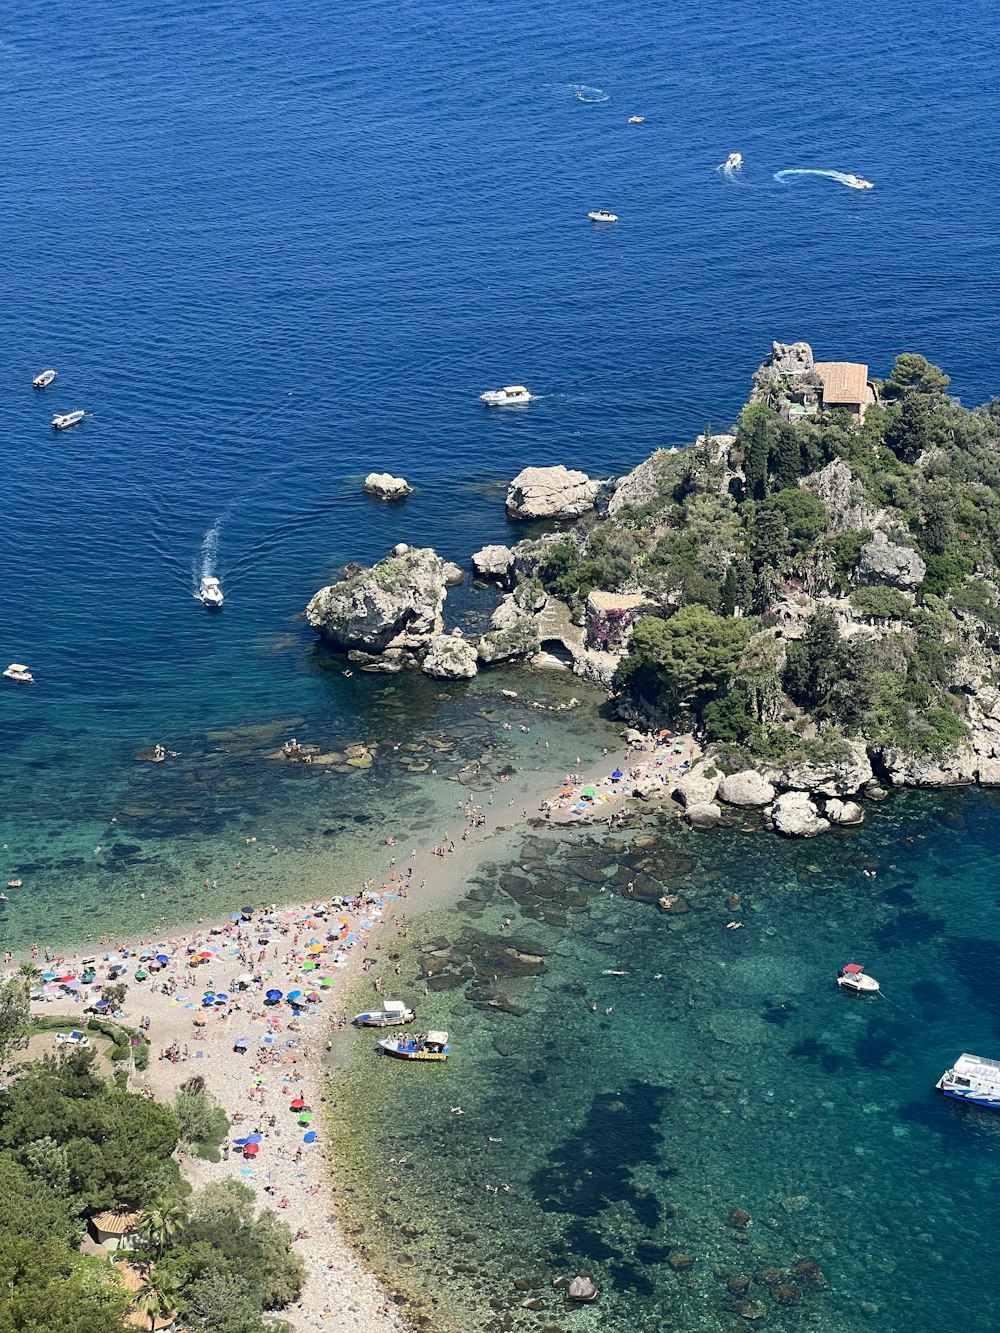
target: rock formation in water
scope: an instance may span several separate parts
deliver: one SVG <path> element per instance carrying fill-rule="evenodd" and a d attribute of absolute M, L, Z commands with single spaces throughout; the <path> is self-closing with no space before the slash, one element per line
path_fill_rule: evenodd
<path fill-rule="evenodd" d="M 388 473 L 373 473 L 367 475 L 364 482 L 363 488 L 366 493 L 376 498 L 387 501 L 401 499 L 413 493 L 413 489 L 404 478 L 395 477 Z"/>
<path fill-rule="evenodd" d="M 345 651 L 353 649 L 372 654 L 382 653 L 389 649 L 424 649 L 433 635 L 441 633 L 443 626 L 442 613 L 446 595 L 446 564 L 432 548 L 407 548 L 404 554 L 387 556 L 370 569 L 358 571 L 342 581 L 320 589 L 306 607 L 307 622 L 333 647 Z"/>
<path fill-rule="evenodd" d="M 430 638 L 421 666 L 422 671 L 431 677 L 448 680 L 469 679 L 476 675 L 478 668 L 476 646 L 459 635 L 437 634 Z"/>
<path fill-rule="evenodd" d="M 506 507 L 509 516 L 520 519 L 576 518 L 594 508 L 600 491 L 600 484 L 590 480 L 585 473 L 560 466 L 546 467 L 527 467 L 516 476 L 508 488 Z"/>

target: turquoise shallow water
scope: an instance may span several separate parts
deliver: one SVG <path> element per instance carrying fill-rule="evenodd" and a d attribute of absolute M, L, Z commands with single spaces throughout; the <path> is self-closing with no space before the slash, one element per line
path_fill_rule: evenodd
<path fill-rule="evenodd" d="M 365 1250 L 396 1284 L 419 1273 L 418 1303 L 440 1291 L 433 1327 L 729 1330 L 744 1322 L 734 1300 L 761 1302 L 767 1329 L 871 1327 L 897 1333 L 939 1326 L 944 1310 L 961 1305 L 964 1326 L 985 1333 L 996 1326 L 993 1305 L 968 1301 L 1000 1259 L 999 1117 L 950 1104 L 932 1091 L 936 1078 L 961 1050 L 996 1056 L 1000 1046 L 997 964 L 1000 959 L 1000 903 L 990 862 L 1000 817 L 997 800 L 972 791 L 942 798 L 902 797 L 878 809 L 864 829 L 794 846 L 760 833 L 692 835 L 674 825 L 656 831 L 654 845 L 629 852 L 580 831 L 531 838 L 515 866 L 488 876 L 460 910 L 420 923 L 421 940 L 407 939 L 403 994 L 420 999 L 420 1025 L 449 1027 L 454 1053 L 444 1068 L 411 1068 L 375 1058 L 367 1035 L 356 1038 L 357 1072 L 337 1105 L 344 1155 L 355 1167 L 347 1212 L 364 1220 Z M 862 1002 L 837 991 L 836 969 L 848 960 L 863 961 L 882 984 L 884 997 Z M 568 1311 L 552 1280 L 579 1270 L 590 1272 L 602 1290 L 597 1305 Z M 692 910 L 674 917 L 620 895 L 630 879 L 641 894 L 662 885 L 687 896 Z M 497 995 L 525 1009 L 519 1017 L 488 1006 Z M 752 1216 L 745 1232 L 728 1223 L 734 1207 Z M 746 1297 L 730 1294 L 726 1280 L 750 1278 Z M 511 963 L 510 945 L 544 963 Z"/>

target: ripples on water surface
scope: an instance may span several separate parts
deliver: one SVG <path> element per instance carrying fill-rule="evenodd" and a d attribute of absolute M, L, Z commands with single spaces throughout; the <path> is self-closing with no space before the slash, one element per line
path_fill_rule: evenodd
<path fill-rule="evenodd" d="M 0 656 L 32 665 L 37 686 L 0 692 L 3 863 L 31 889 L 4 911 L 5 942 L 191 915 L 204 877 L 219 878 L 219 909 L 254 894 L 291 896 L 370 855 L 356 816 L 433 829 L 455 790 L 405 773 L 390 744 L 456 730 L 462 750 L 490 743 L 476 693 L 353 678 L 313 648 L 300 609 L 345 559 L 372 560 L 397 541 L 431 542 L 452 559 L 506 535 L 502 486 L 522 464 L 564 461 L 606 476 L 735 413 L 772 338 L 809 338 L 824 357 L 864 358 L 881 374 L 899 350 L 920 350 L 945 366 L 969 404 L 996 391 L 995 52 L 979 6 L 886 5 L 872 23 L 836 23 L 817 0 L 791 7 L 556 4 L 354 6 L 196 3 L 166 10 L 53 2 L 0 17 L 0 215 L 5 220 L 0 339 L 0 561 L 4 588 Z M 489 1238 L 515 1218 L 555 1267 L 593 1262 L 610 1295 L 577 1324 L 717 1309 L 710 1263 L 736 1261 L 724 1214 L 742 1200 L 756 1216 L 745 1253 L 783 1265 L 802 1247 L 830 1270 L 832 1288 L 768 1319 L 853 1318 L 855 1297 L 879 1306 L 874 1324 L 891 1330 L 947 1293 L 974 1327 L 985 1265 L 971 1272 L 993 1217 L 990 1129 L 925 1102 L 928 1082 L 963 1045 L 997 1051 L 990 986 L 952 986 L 953 972 L 989 962 L 992 920 L 961 922 L 970 894 L 933 904 L 934 879 L 920 878 L 919 910 L 948 929 L 911 942 L 928 987 L 913 985 L 910 952 L 872 934 L 897 910 L 837 874 L 838 838 L 817 852 L 831 879 L 788 895 L 780 888 L 813 853 L 760 844 L 752 927 L 715 939 L 718 905 L 670 924 L 610 902 L 585 933 L 544 928 L 559 961 L 505 1063 L 538 1077 L 501 1081 L 465 1051 L 438 1082 L 411 1080 L 410 1093 L 475 1101 L 477 1116 L 441 1120 L 442 1175 L 469 1161 L 470 1260 L 502 1284 Z M 379 738 L 383 756 L 367 774 L 289 775 L 259 757 L 290 728 L 325 745 Z M 839 1005 L 827 978 L 859 942 L 881 959 L 890 1000 L 870 1012 Z M 516 1194 L 480 1196 L 489 1092 L 525 1156 L 499 1159 Z M 592 992 L 600 965 L 619 960 L 626 931 L 634 975 L 597 993 L 616 1013 L 592 1021 L 568 986 Z M 656 1241 L 689 1244 L 697 1267 L 674 1279 L 637 1243 L 657 1199 Z M 378 507 L 359 493 L 370 468 L 403 472 L 419 489 L 402 507 Z M 860 173 L 876 184 L 870 193 L 772 178 L 788 167 Z M 230 868 L 247 832 L 281 843 L 282 855 L 237 882 Z M 476 395 L 506 382 L 526 382 L 538 396 L 526 412 L 486 412 Z M 938 858 L 982 886 L 993 834 Z M 206 560 L 225 583 L 226 609 L 213 618 L 191 596 Z M 134 751 L 159 740 L 182 754 L 162 771 L 134 763 Z M 49 415 L 81 406 L 91 414 L 75 432 L 51 433 Z M 684 1077 L 706 1055 L 740 1079 Z M 780 991 L 795 1005 L 784 1027 L 764 1015 Z M 47 364 L 60 370 L 51 390 L 33 394 L 30 377 Z M 585 219 L 592 207 L 612 208 L 622 221 L 600 231 Z M 452 624 L 483 600 L 451 594 Z M 745 158 L 737 179 L 714 170 L 734 150 Z M 662 961 L 664 987 L 639 981 Z M 698 844 L 707 864 L 727 843 Z M 862 1275 L 862 1247 L 880 1256 Z M 428 1201 L 429 1231 L 445 1219 Z M 541 1263 L 522 1247 L 515 1267 Z"/>

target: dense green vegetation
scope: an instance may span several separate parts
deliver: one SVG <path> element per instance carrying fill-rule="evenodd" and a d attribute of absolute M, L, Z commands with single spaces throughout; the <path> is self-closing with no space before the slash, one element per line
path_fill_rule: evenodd
<path fill-rule="evenodd" d="M 616 681 L 670 722 L 702 724 L 710 737 L 761 755 L 783 756 L 797 749 L 861 735 L 873 744 L 925 755 L 942 755 L 966 735 L 967 696 L 953 682 L 957 659 L 971 654 L 991 677 L 990 636 L 1000 629 L 1000 399 L 971 412 L 946 395 L 949 378 L 920 355 L 901 354 L 861 424 L 844 410 L 779 413 L 773 394 L 742 409 L 733 442 L 707 434 L 687 450 L 654 454 L 635 502 L 589 528 L 537 545 L 535 574 L 577 611 L 590 589 L 646 593 L 655 609 L 637 624 Z M 864 562 L 875 533 L 895 553 L 915 554 L 915 579 Z"/>
<path fill-rule="evenodd" d="M 192 1198 L 172 1155 L 179 1142 L 213 1146 L 227 1129 L 224 1116 L 196 1078 L 180 1089 L 172 1110 L 124 1089 L 119 1079 L 104 1080 L 97 1072 L 95 1051 L 76 1048 L 5 1074 L 6 1086 L 0 1094 L 0 1333 L 109 1333 L 122 1328 L 125 1312 L 139 1308 L 147 1318 L 179 1312 L 184 1327 L 210 1333 L 263 1333 L 288 1327 L 262 1312 L 279 1309 L 298 1297 L 303 1277 L 301 1261 L 291 1251 L 292 1232 L 272 1211 L 256 1212 L 253 1192 L 235 1180 L 207 1186 Z M 128 1293 L 109 1260 L 84 1256 L 78 1249 L 88 1217 L 108 1208 L 140 1212 L 143 1246 L 126 1257 L 143 1276 L 142 1291 Z M 0 988 L 0 1053 L 7 1061 L 27 1032 L 26 984 L 17 979 Z"/>

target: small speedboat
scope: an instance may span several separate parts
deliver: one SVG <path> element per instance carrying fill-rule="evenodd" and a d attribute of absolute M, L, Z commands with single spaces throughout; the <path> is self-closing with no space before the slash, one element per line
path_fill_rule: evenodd
<path fill-rule="evenodd" d="M 854 963 L 849 963 L 839 970 L 837 977 L 837 985 L 853 994 L 868 995 L 879 993 L 880 988 L 876 979 L 866 974 L 862 965 Z"/>
<path fill-rule="evenodd" d="M 642 116 L 634 115 L 629 118 L 627 123 L 632 124 L 640 124 L 644 122 L 645 118 L 646 117 Z"/>
<path fill-rule="evenodd" d="M 402 1035 L 381 1039 L 377 1044 L 380 1050 L 386 1055 L 394 1058 L 411 1061 L 427 1061 L 442 1062 L 446 1060 L 450 1051 L 447 1031 L 430 1031 L 423 1035 L 406 1037 Z"/>
<path fill-rule="evenodd" d="M 617 222 L 619 219 L 617 215 L 607 210 L 600 209 L 588 212 L 587 217 L 591 220 L 598 223 L 606 223 L 608 224 Z"/>
<path fill-rule="evenodd" d="M 415 1018 L 415 1012 L 407 1007 L 402 1001 L 392 1000 L 385 1000 L 382 1009 L 355 1015 L 353 1021 L 355 1025 L 379 1028 L 402 1025 L 412 1022 Z"/>
<path fill-rule="evenodd" d="M 723 169 L 727 171 L 739 170 L 742 166 L 743 161 L 741 152 L 731 152 L 728 156 L 724 164 Z"/>
<path fill-rule="evenodd" d="M 3 677 L 22 684 L 34 683 L 34 678 L 28 667 L 24 664 L 12 663 L 2 672 Z"/>
<path fill-rule="evenodd" d="M 224 598 L 219 579 L 211 576 L 202 577 L 197 597 L 204 605 L 211 608 L 221 608 L 224 602 Z"/>
<path fill-rule="evenodd" d="M 51 424 L 53 429 L 61 430 L 68 429 L 80 423 L 85 417 L 85 410 L 75 410 L 66 414 L 53 416 Z"/>
<path fill-rule="evenodd" d="M 533 396 L 524 385 L 510 385 L 499 390 L 487 391 L 480 395 L 481 401 L 491 406 L 519 405 L 528 403 Z"/>
<path fill-rule="evenodd" d="M 851 173 L 846 173 L 844 177 L 844 182 L 851 188 L 858 190 L 868 190 L 874 188 L 874 184 L 864 178 Z"/>
<path fill-rule="evenodd" d="M 935 1086 L 937 1090 L 952 1098 L 992 1109 L 1000 1109 L 1000 1062 L 984 1059 L 974 1055 L 963 1053 L 951 1068 L 946 1070 Z"/>
<path fill-rule="evenodd" d="M 57 376 L 56 369 L 45 369 L 33 378 L 32 384 L 35 389 L 43 389 L 49 386 Z"/>

